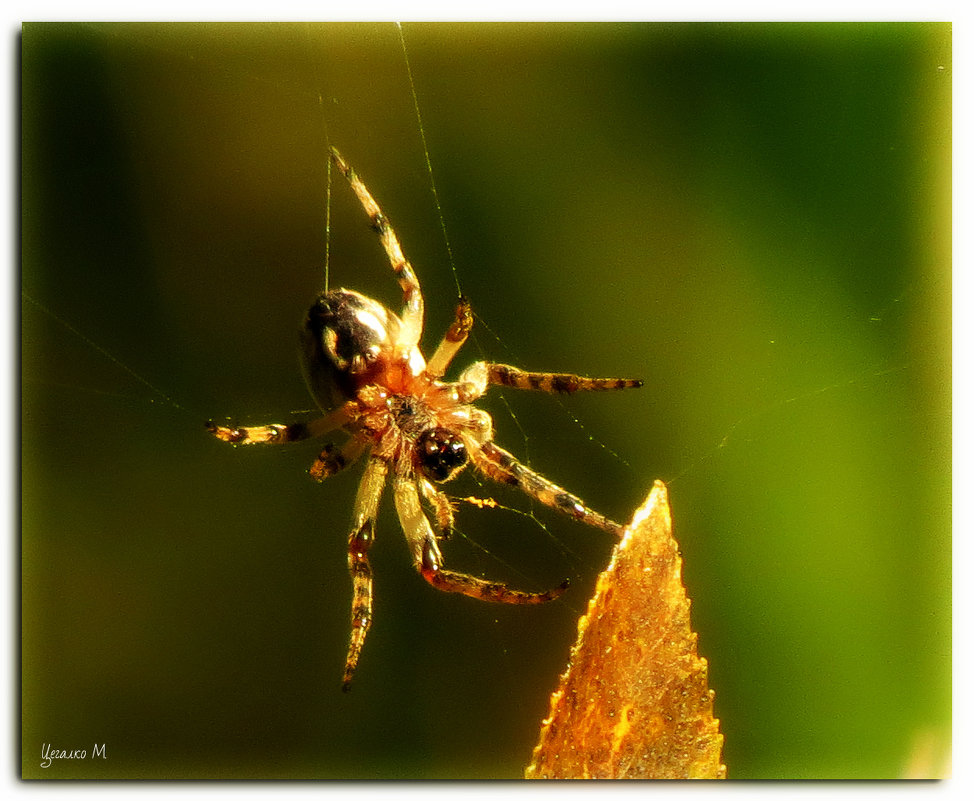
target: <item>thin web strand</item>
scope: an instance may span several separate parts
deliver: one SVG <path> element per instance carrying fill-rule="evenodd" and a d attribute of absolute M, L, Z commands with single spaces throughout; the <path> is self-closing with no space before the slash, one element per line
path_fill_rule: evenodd
<path fill-rule="evenodd" d="M 402 24 L 398 21 L 396 25 L 398 32 L 411 93 L 428 174 L 430 181 L 430 186 L 438 216 L 450 266 L 454 279 L 458 296 L 463 294 L 461 288 L 452 250 L 434 177 L 430 155 L 414 80 L 409 60 Z"/>
<path fill-rule="evenodd" d="M 324 292 L 329 292 L 330 270 L 331 217 L 332 201 L 332 163 L 330 158 L 326 158 L 326 209 L 325 232 L 324 283 Z"/>
<path fill-rule="evenodd" d="M 315 55 L 314 42 L 311 23 L 306 23 L 306 29 L 311 66 L 315 86 L 314 90 L 316 95 L 322 130 L 326 148 L 324 159 L 326 167 L 325 206 L 325 234 L 324 273 L 324 291 L 328 293 L 330 278 L 331 211 L 332 207 L 332 163 L 327 154 L 327 150 L 331 145 L 327 116 L 322 91 L 323 81 Z"/>
<path fill-rule="evenodd" d="M 841 380 L 795 395 L 791 395 L 769 403 L 739 418 L 728 427 L 719 442 L 702 455 L 694 459 L 675 475 L 665 481 L 670 486 L 682 479 L 708 461 L 717 457 L 722 451 L 738 442 L 742 437 L 741 431 L 756 420 L 792 405 L 811 400 L 824 394 L 838 391 L 910 369 L 914 366 L 908 363 L 884 368 L 876 367 Z"/>
<path fill-rule="evenodd" d="M 409 60 L 402 23 L 396 22 L 397 27 L 419 132 L 423 148 L 424 156 L 434 202 L 458 296 L 463 295 L 458 272 L 450 243 L 444 216 L 434 178 L 431 159 L 413 74 Z M 529 436 L 501 390 L 498 388 L 496 393 L 522 436 L 525 452 L 525 462 L 530 465 L 530 458 L 528 454 Z M 475 329 L 470 336 L 470 340 L 482 358 L 486 358 L 484 350 Z M 476 320 L 499 342 L 498 337 L 475 311 Z"/>
<path fill-rule="evenodd" d="M 168 395 L 129 367 L 105 348 L 99 345 L 52 311 L 29 295 L 26 291 L 22 291 L 22 296 L 36 307 L 56 321 L 90 347 L 147 388 L 156 395 L 175 408 L 183 411 L 187 411 Z"/>

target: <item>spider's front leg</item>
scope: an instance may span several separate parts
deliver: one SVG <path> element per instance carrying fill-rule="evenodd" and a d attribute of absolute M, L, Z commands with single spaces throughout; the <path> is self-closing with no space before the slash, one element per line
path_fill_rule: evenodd
<path fill-rule="evenodd" d="M 557 587 L 542 593 L 533 593 L 512 589 L 503 583 L 487 581 L 470 575 L 442 569 L 442 557 L 432 528 L 421 508 L 419 496 L 414 479 L 397 477 L 394 482 L 394 500 L 398 515 L 412 554 L 415 567 L 425 580 L 439 590 L 458 593 L 484 601 L 513 604 L 541 604 L 559 597 L 569 585 L 567 580 Z"/>

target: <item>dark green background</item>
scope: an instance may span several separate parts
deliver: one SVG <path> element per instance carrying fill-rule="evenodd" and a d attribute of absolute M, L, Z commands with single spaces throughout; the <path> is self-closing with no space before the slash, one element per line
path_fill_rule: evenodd
<path fill-rule="evenodd" d="M 643 390 L 563 399 L 510 392 L 487 399 L 501 443 L 606 514 L 626 520 L 657 477 L 667 480 L 702 654 L 708 658 L 731 778 L 888 777 L 936 771 L 950 745 L 950 26 L 941 24 L 405 25 L 407 48 L 457 278 L 484 323 L 458 363 L 486 357 L 526 367 L 645 378 Z M 310 406 L 296 363 L 295 329 L 323 278 L 328 141 L 358 169 L 392 220 L 427 294 L 428 347 L 449 324 L 456 290 L 395 25 L 94 25 L 28 24 L 23 32 L 23 775 L 40 778 L 430 778 L 519 777 L 594 581 L 613 545 L 606 536 L 536 508 L 536 520 L 508 511 L 460 510 L 461 536 L 444 546 L 448 565 L 536 590 L 572 578 L 566 599 L 542 608 L 500 607 L 435 592 L 414 574 L 392 510 L 384 504 L 374 555 L 377 613 L 352 694 L 339 692 L 350 600 L 344 545 L 359 468 L 317 487 L 306 475 L 315 445 L 235 451 L 206 436 L 203 420 L 281 421 Z M 398 306 L 396 282 L 346 185 L 332 184 L 331 280 Z M 43 742 L 70 749 L 106 743 L 108 759 L 38 767 Z M 488 494 L 530 513 L 527 500 L 465 480 L 455 494 Z"/>

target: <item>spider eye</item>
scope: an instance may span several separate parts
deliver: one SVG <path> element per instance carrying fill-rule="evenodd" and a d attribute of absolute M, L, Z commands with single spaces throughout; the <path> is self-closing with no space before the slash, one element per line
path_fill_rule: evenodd
<path fill-rule="evenodd" d="M 426 431 L 418 438 L 415 451 L 417 468 L 430 479 L 439 482 L 447 481 L 466 464 L 468 458 L 465 446 L 460 438 L 446 428 L 434 428 Z"/>

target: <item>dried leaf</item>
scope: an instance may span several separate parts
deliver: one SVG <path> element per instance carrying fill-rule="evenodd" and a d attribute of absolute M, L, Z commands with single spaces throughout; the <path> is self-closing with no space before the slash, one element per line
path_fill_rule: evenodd
<path fill-rule="evenodd" d="M 707 687 L 707 662 L 696 654 L 697 635 L 690 628 L 689 604 L 681 576 L 681 559 L 672 533 L 666 486 L 658 480 L 614 551 L 609 567 L 600 575 L 586 615 L 579 620 L 579 634 L 557 692 L 552 695 L 550 714 L 543 722 L 540 736 L 525 778 L 673 779 L 726 777 L 726 768 L 721 762 L 722 736 L 713 713 L 713 691 Z"/>

